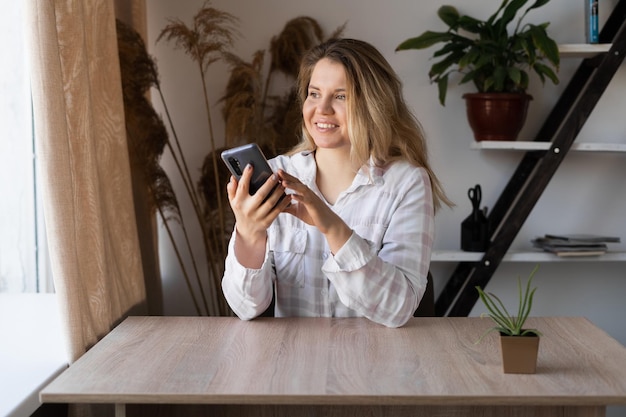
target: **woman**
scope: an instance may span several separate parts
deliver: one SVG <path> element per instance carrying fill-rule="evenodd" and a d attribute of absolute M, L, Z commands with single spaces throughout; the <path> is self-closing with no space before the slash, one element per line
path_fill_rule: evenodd
<path fill-rule="evenodd" d="M 304 56 L 297 86 L 303 117 L 302 142 L 288 155 L 281 155 L 269 161 L 276 173 L 255 195 L 249 196 L 248 189 L 252 168 L 248 166 L 238 182 L 232 177 L 227 187 L 229 200 L 237 222 L 230 243 L 222 285 L 228 304 L 241 319 L 251 319 L 261 314 L 270 304 L 275 292 L 275 316 L 352 317 L 361 316 L 390 327 L 400 327 L 412 317 L 425 290 L 434 231 L 434 212 L 442 202 L 449 203 L 428 163 L 425 140 L 420 126 L 402 98 L 401 83 L 389 64 L 375 48 L 366 42 L 350 39 L 335 39 L 315 47 Z M 280 199 L 285 189 L 289 198 Z"/>

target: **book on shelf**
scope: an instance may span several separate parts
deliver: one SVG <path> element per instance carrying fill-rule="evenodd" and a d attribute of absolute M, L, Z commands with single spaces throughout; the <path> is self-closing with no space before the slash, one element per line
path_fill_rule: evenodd
<path fill-rule="evenodd" d="M 533 246 L 542 249 L 547 252 L 553 253 L 559 256 L 565 257 L 586 256 L 598 256 L 606 253 L 608 249 L 607 243 L 619 243 L 621 239 L 615 236 L 606 236 L 590 234 L 546 234 L 545 236 L 536 238 L 532 240 Z"/>
<path fill-rule="evenodd" d="M 607 251 L 607 246 L 604 244 L 580 245 L 570 246 L 566 245 L 552 244 L 548 245 L 544 244 L 539 246 L 543 250 L 561 257 L 595 256 L 604 255 Z"/>
<path fill-rule="evenodd" d="M 596 256 L 600 256 L 606 254 L 606 250 L 595 250 L 573 251 L 560 251 L 548 251 L 560 257 L 579 257 Z"/>
<path fill-rule="evenodd" d="M 598 17 L 599 0 L 583 0 L 585 9 L 585 36 L 586 42 L 591 44 L 595 44 L 599 43 L 599 15 Z"/>
<path fill-rule="evenodd" d="M 585 3 L 585 40 L 589 43 L 596 43 L 600 42 L 599 33 L 598 10 L 598 6 L 599 0 L 583 0 Z"/>
<path fill-rule="evenodd" d="M 583 243 L 591 243 L 595 242 L 606 243 L 620 243 L 622 238 L 615 236 L 602 235 L 590 234 L 546 234 L 544 238 L 551 239 L 563 240 L 565 241 Z"/>

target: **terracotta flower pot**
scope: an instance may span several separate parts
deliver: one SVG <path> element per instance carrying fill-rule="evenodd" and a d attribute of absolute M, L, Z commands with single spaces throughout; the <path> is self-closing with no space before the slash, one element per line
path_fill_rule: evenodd
<path fill-rule="evenodd" d="M 476 141 L 490 140 L 511 141 L 516 140 L 518 135 L 526 120 L 528 105 L 533 96 L 523 93 L 519 94 L 513 93 L 467 93 L 462 96 L 466 101 L 467 117 Z"/>
<path fill-rule="evenodd" d="M 535 335 L 523 336 L 508 336 L 500 334 L 500 341 L 502 357 L 503 373 L 532 374 L 536 373 L 536 367 L 540 337 Z"/>

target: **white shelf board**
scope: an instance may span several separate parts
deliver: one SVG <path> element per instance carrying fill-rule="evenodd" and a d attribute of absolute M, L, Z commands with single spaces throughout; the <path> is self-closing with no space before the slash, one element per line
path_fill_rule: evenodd
<path fill-rule="evenodd" d="M 597 256 L 562 257 L 543 251 L 538 251 L 530 250 L 528 251 L 510 251 L 504 256 L 503 261 L 508 262 L 589 262 L 626 261 L 626 252 L 612 252 L 610 251 L 603 255 Z M 458 250 L 433 250 L 431 257 L 431 262 L 479 262 L 485 254 L 482 252 L 469 252 Z"/>
<path fill-rule="evenodd" d="M 473 141 L 471 145 L 471 149 L 488 150 L 518 150 L 522 151 L 535 150 L 549 150 L 551 146 L 551 142 L 525 141 Z M 573 151 L 601 152 L 626 152 L 626 143 L 612 143 L 576 142 L 572 144 L 570 150 Z"/>
<path fill-rule="evenodd" d="M 558 46 L 561 59 L 562 58 L 585 58 L 592 57 L 601 53 L 605 53 L 610 50 L 611 44 L 563 44 Z"/>

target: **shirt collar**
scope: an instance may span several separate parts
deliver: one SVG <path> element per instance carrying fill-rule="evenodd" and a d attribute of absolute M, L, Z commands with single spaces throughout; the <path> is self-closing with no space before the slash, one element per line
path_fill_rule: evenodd
<path fill-rule="evenodd" d="M 383 177 L 384 173 L 384 169 L 376 165 L 372 157 L 369 158 L 368 164 L 363 166 L 359 171 L 356 176 L 353 184 L 358 185 L 365 185 L 369 184 L 378 185 L 378 186 L 383 185 L 384 181 Z"/>
<path fill-rule="evenodd" d="M 363 166 L 356 175 L 351 187 L 348 189 L 354 189 L 359 186 L 364 185 L 383 185 L 384 181 L 383 177 L 385 169 L 376 165 L 372 157 L 370 157 L 368 164 Z M 298 159 L 294 165 L 299 167 L 298 174 L 301 180 L 307 182 L 314 182 L 316 175 L 316 167 L 314 155 L 314 151 L 304 151 L 296 155 Z"/>

